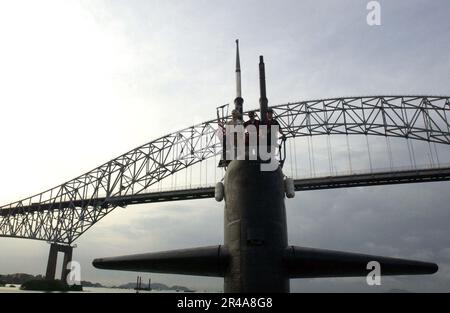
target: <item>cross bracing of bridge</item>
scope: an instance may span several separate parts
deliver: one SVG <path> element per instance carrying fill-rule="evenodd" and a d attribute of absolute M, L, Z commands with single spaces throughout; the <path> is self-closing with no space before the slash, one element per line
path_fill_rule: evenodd
<path fill-rule="evenodd" d="M 211 189 L 206 188 L 200 189 L 174 190 L 159 194 L 150 192 L 150 187 L 179 172 L 220 154 L 222 147 L 217 135 L 219 121 L 211 120 L 164 136 L 132 150 L 78 177 L 58 186 L 28 198 L 0 207 L 0 236 L 18 237 L 70 244 L 116 207 L 130 204 L 181 199 L 203 198 L 211 196 Z M 438 96 L 375 96 L 371 97 L 352 97 L 296 102 L 272 107 L 288 141 L 295 137 L 325 135 L 363 135 L 405 138 L 447 145 L 450 144 L 450 126 L 448 122 L 450 107 L 450 97 Z M 369 175 L 316 178 L 312 180 L 296 180 L 296 190 L 305 190 L 408 182 L 450 180 L 450 167 L 438 170 L 422 171 L 387 172 Z"/>

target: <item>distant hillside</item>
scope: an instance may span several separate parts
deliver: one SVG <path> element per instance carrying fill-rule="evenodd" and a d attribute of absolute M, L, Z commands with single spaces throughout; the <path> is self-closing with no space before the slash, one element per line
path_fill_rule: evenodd
<path fill-rule="evenodd" d="M 32 280 L 43 280 L 46 278 L 42 275 L 38 275 L 34 276 L 34 275 L 23 273 L 13 273 L 15 274 L 0 275 L 0 282 L 4 283 L 5 284 L 19 284 L 21 285 L 26 282 Z M 105 287 L 99 283 L 94 283 L 87 281 L 81 281 L 82 286 L 87 287 Z"/>
<path fill-rule="evenodd" d="M 42 275 L 36 275 L 36 276 L 24 273 L 16 273 L 14 274 L 0 275 L 0 284 L 22 284 L 27 281 L 34 280 L 43 280 L 46 278 Z M 160 283 L 151 283 L 152 290 L 172 290 L 176 291 L 177 290 L 187 292 L 193 291 L 188 288 L 184 286 L 177 286 L 177 285 L 170 287 L 164 284 Z M 95 283 L 88 281 L 81 281 L 81 285 L 84 287 L 101 287 L 108 288 L 99 283 Z M 134 289 L 136 286 L 136 281 L 112 287 L 115 288 Z M 142 284 L 142 288 L 148 288 L 148 284 Z"/>
<path fill-rule="evenodd" d="M 84 287 L 96 287 L 100 288 L 101 287 L 106 287 L 102 285 L 103 284 L 97 283 L 93 283 L 89 281 L 81 281 L 81 285 Z"/>
<path fill-rule="evenodd" d="M 186 292 L 190 292 L 194 290 L 192 290 L 184 286 L 180 286 L 176 285 L 170 287 L 164 284 L 160 283 L 151 283 L 151 289 L 154 290 L 171 290 L 175 291 L 177 290 Z M 130 289 L 134 289 L 136 286 L 136 282 L 131 282 L 117 286 L 117 288 Z M 148 289 L 148 284 L 143 283 L 141 288 Z"/>
<path fill-rule="evenodd" d="M 390 290 L 386 292 L 391 293 L 412 293 L 412 291 L 410 291 L 402 289 L 390 289 Z"/>
<path fill-rule="evenodd" d="M 14 274 L 0 275 L 0 281 L 1 281 L 8 284 L 22 284 L 26 281 L 33 280 L 31 279 L 38 280 L 42 280 L 45 278 L 41 275 L 34 276 L 29 274 L 23 273 L 16 273 Z"/>

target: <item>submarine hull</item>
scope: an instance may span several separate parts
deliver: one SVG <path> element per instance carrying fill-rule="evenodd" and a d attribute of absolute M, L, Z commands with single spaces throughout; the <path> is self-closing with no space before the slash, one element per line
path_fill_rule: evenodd
<path fill-rule="evenodd" d="M 225 203 L 224 222 L 224 234 L 225 246 L 229 254 L 229 266 L 224 278 L 224 292 L 289 292 L 289 279 L 283 264 L 283 255 L 287 246 L 287 234 L 286 213 L 284 199 L 284 184 L 282 172 L 280 168 L 274 171 L 261 171 L 261 163 L 257 162 L 234 160 L 228 166 L 224 182 Z"/>

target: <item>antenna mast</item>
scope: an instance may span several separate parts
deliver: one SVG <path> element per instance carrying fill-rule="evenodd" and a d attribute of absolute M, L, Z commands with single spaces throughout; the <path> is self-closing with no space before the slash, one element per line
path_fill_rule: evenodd
<path fill-rule="evenodd" d="M 240 114 L 242 118 L 243 110 L 243 103 L 244 101 L 242 97 L 241 84 L 241 72 L 240 67 L 239 46 L 239 41 L 240 40 L 236 39 L 236 97 L 234 101 L 235 105 L 235 108 Z"/>

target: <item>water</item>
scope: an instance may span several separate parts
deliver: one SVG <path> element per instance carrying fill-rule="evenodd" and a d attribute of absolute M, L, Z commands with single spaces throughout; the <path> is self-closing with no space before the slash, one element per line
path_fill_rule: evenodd
<path fill-rule="evenodd" d="M 83 287 L 83 292 L 70 292 L 73 293 L 136 293 L 136 291 L 131 289 L 114 288 L 98 287 Z M 0 287 L 0 293 L 43 293 L 40 291 L 20 290 L 20 285 L 16 284 L 6 284 L 6 287 Z M 176 291 L 166 290 L 158 291 L 160 290 L 154 290 L 150 291 L 140 290 L 139 293 L 176 293 Z M 181 290 L 180 293 L 184 293 Z"/>

